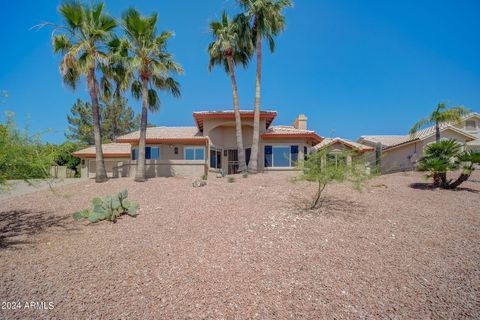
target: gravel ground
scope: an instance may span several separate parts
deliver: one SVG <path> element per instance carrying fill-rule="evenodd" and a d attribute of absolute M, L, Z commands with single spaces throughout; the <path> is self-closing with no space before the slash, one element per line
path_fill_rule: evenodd
<path fill-rule="evenodd" d="M 55 319 L 322 319 L 472 319 L 480 317 L 480 173 L 476 172 L 458 191 L 430 190 L 418 173 L 387 175 L 374 179 L 363 193 L 358 193 L 346 185 L 335 185 L 327 189 L 328 197 L 321 212 L 305 213 L 297 208 L 305 196 L 313 191 L 313 185 L 288 182 L 289 173 L 261 174 L 247 178 L 237 177 L 234 184 L 211 176 L 206 187 L 192 188 L 192 178 L 158 178 L 139 184 L 127 179 L 112 180 L 98 185 L 91 181 L 65 186 L 55 194 L 45 191 L 0 201 L 0 299 L 2 303 L 0 319 L 50 318 Z M 92 197 L 118 191 L 128 186 L 131 198 L 139 201 L 141 208 L 138 218 L 124 217 L 114 224 L 104 222 L 93 225 L 72 220 L 69 213 L 88 206 Z M 24 303 L 29 301 L 53 303 L 51 311 L 25 307 Z M 21 302 L 21 308 L 13 311 L 6 302 Z"/>

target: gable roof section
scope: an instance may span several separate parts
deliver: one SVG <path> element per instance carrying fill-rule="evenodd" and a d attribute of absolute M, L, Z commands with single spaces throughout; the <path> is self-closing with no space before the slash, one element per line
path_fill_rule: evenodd
<path fill-rule="evenodd" d="M 313 150 L 316 151 L 323 149 L 334 144 L 339 143 L 349 148 L 363 153 L 364 152 L 373 151 L 374 149 L 373 147 L 367 146 L 363 144 L 351 141 L 351 140 L 339 138 L 340 137 L 335 137 L 337 138 L 325 138 L 322 142 L 318 144 L 313 147 Z"/>
<path fill-rule="evenodd" d="M 148 127 L 146 131 L 146 143 L 158 143 L 162 142 L 166 143 L 171 142 L 184 142 L 186 143 L 193 142 L 191 143 L 207 141 L 207 138 L 203 136 L 199 130 L 195 127 Z M 138 130 L 131 133 L 121 136 L 116 139 L 116 142 L 120 142 L 133 143 L 139 142 L 140 131 Z"/>
<path fill-rule="evenodd" d="M 193 116 L 195 120 L 198 130 L 203 131 L 203 123 L 205 119 L 234 119 L 235 117 L 234 110 L 219 110 L 215 111 L 205 111 L 193 112 Z M 266 120 L 267 129 L 273 121 L 277 115 L 277 112 L 272 110 L 266 110 L 260 112 L 260 118 Z M 251 110 L 240 110 L 240 115 L 241 119 L 253 119 L 255 113 Z"/>
<path fill-rule="evenodd" d="M 110 143 L 106 144 L 102 144 L 102 150 L 105 158 L 130 158 L 131 152 L 131 145 L 128 143 Z M 95 146 L 91 146 L 86 148 L 72 153 L 74 156 L 82 158 L 95 158 L 96 152 Z"/>
<path fill-rule="evenodd" d="M 406 135 L 404 139 L 395 144 L 383 148 L 384 151 L 388 151 L 394 148 L 412 143 L 419 141 L 422 141 L 434 135 L 435 135 L 435 126 L 431 126 L 424 129 L 420 130 L 414 135 Z M 440 132 L 443 132 L 449 130 L 453 131 L 470 139 L 470 141 L 476 139 L 476 137 L 468 133 L 449 124 L 441 125 Z"/>
<path fill-rule="evenodd" d="M 306 130 L 298 129 L 292 126 L 271 126 L 265 133 L 261 134 L 262 139 L 274 139 L 297 138 L 310 139 L 319 144 L 324 138 L 321 137 L 312 130 Z"/>
<path fill-rule="evenodd" d="M 393 145 L 401 142 L 405 140 L 405 135 L 380 135 L 376 136 L 372 135 L 364 135 L 359 138 L 359 142 L 365 141 L 370 142 L 376 144 L 380 143 L 382 147 L 385 147 Z"/>

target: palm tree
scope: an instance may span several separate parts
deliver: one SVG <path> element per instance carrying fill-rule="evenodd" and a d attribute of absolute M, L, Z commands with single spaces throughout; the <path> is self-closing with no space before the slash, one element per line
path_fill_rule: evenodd
<path fill-rule="evenodd" d="M 160 107 L 160 101 L 156 89 L 170 92 L 175 98 L 180 96 L 180 84 L 172 78 L 171 75 L 184 73 L 182 67 L 173 60 L 173 56 L 166 51 L 167 40 L 174 35 L 170 32 L 163 32 L 157 35 L 156 25 L 157 21 L 157 14 L 155 13 L 147 17 L 141 16 L 137 10 L 133 9 L 129 9 L 122 15 L 122 25 L 126 35 L 125 47 L 129 55 L 127 59 L 127 75 L 134 77 L 131 86 L 133 96 L 138 99 L 142 98 L 142 107 L 140 129 L 139 152 L 135 180 L 140 182 L 146 180 L 145 169 L 145 150 L 146 130 L 148 122 L 147 115 L 149 110 L 154 111 L 158 111 Z"/>
<path fill-rule="evenodd" d="M 85 76 L 89 93 L 92 103 L 92 109 L 94 128 L 94 136 L 96 151 L 96 182 L 102 182 L 107 180 L 102 149 L 102 141 L 100 125 L 99 96 L 99 85 L 97 79 L 97 72 L 100 66 L 108 61 L 109 57 L 107 53 L 103 51 L 106 42 L 112 34 L 117 25 L 114 19 L 104 12 L 104 3 L 95 4 L 90 6 L 77 2 L 67 2 L 59 6 L 59 11 L 65 21 L 65 25 L 57 25 L 50 23 L 46 23 L 36 26 L 39 28 L 46 26 L 53 26 L 54 30 L 53 39 L 53 45 L 54 53 L 63 55 L 60 65 L 60 71 L 63 77 L 63 82 L 75 90 L 81 76 Z"/>
<path fill-rule="evenodd" d="M 254 108 L 254 123 L 252 149 L 248 169 L 250 172 L 255 173 L 258 171 L 258 155 L 260 128 L 260 109 L 261 87 L 262 59 L 262 40 L 265 39 L 269 42 L 270 50 L 273 53 L 275 45 L 273 38 L 285 29 L 285 18 L 282 13 L 283 9 L 287 7 L 293 7 L 292 0 L 238 0 L 245 11 L 241 16 L 244 17 L 238 21 L 245 21 L 246 25 L 242 28 L 245 30 L 250 28 L 252 33 L 252 40 L 256 50 L 257 65 L 256 68 L 256 86 Z"/>
<path fill-rule="evenodd" d="M 208 47 L 209 57 L 210 55 L 209 68 L 210 72 L 215 65 L 223 65 L 231 80 L 233 99 L 235 118 L 237 147 L 238 149 L 239 171 L 243 173 L 247 169 L 246 164 L 242 133 L 237 84 L 235 74 L 235 66 L 239 64 L 246 67 L 250 59 L 250 55 L 251 49 L 248 45 L 250 41 L 246 41 L 244 36 L 248 34 L 241 31 L 241 24 L 231 20 L 225 12 L 223 12 L 221 21 L 214 21 L 210 23 L 210 30 L 214 40 Z"/>
<path fill-rule="evenodd" d="M 469 110 L 462 106 L 447 108 L 445 103 L 439 103 L 436 108 L 428 117 L 421 120 L 414 124 L 414 125 L 410 130 L 410 135 L 414 135 L 420 128 L 428 124 L 435 124 L 435 136 L 436 142 L 440 142 L 440 125 L 448 123 L 457 123 L 461 122 L 463 116 L 467 115 L 469 112 Z"/>

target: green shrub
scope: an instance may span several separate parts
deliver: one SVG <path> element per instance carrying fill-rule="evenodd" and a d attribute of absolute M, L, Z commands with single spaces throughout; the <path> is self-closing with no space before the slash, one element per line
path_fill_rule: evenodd
<path fill-rule="evenodd" d="M 208 174 L 204 174 L 202 177 L 202 180 L 208 180 Z"/>
<path fill-rule="evenodd" d="M 227 181 L 229 182 L 227 183 L 234 183 L 235 181 L 235 177 L 228 177 Z"/>
<path fill-rule="evenodd" d="M 89 222 L 93 223 L 105 220 L 116 222 L 117 218 L 124 214 L 134 217 L 136 216 L 139 207 L 138 202 L 126 200 L 128 192 L 126 189 L 114 196 L 108 195 L 103 199 L 99 198 L 91 199 L 93 209 L 85 209 L 81 211 L 73 213 L 73 218 L 77 221 L 84 219 L 88 219 Z"/>
<path fill-rule="evenodd" d="M 248 178 L 248 176 L 249 176 L 247 172 L 246 172 L 242 174 L 243 179 L 244 178 Z"/>

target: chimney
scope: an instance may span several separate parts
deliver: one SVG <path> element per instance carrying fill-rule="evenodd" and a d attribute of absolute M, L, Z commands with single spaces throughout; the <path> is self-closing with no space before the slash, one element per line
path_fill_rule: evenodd
<path fill-rule="evenodd" d="M 297 118 L 295 120 L 293 124 L 293 125 L 296 129 L 307 130 L 307 122 L 308 118 L 303 114 L 299 114 Z"/>

